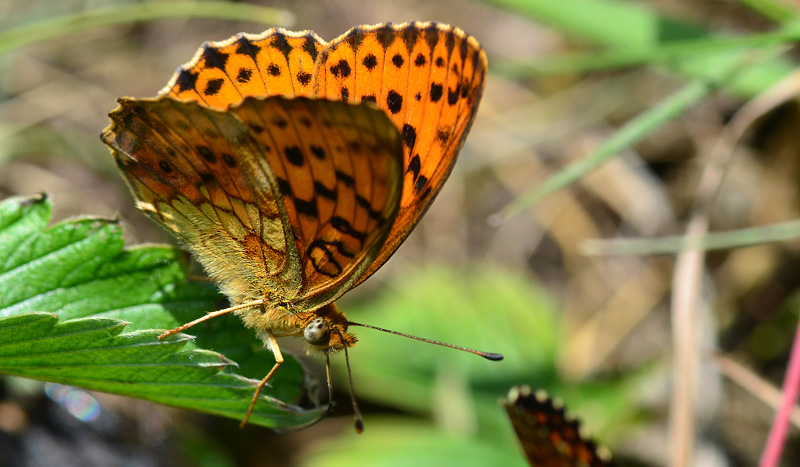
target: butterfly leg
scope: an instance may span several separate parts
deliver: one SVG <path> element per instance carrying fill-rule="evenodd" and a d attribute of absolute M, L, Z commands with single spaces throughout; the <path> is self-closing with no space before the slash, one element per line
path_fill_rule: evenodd
<path fill-rule="evenodd" d="M 269 372 L 258 384 L 244 419 L 240 425 L 243 428 L 247 423 L 249 419 L 260 394 L 263 388 L 269 381 L 281 365 L 283 364 L 284 360 L 277 341 L 272 332 L 267 331 L 267 345 L 273 353 L 276 361 L 275 364 Z"/>
<path fill-rule="evenodd" d="M 203 316 L 188 323 L 165 332 L 158 336 L 159 340 L 176 333 L 180 332 L 193 326 L 199 323 L 240 309 L 254 307 L 263 304 L 263 299 L 254 301 L 216 311 L 207 313 Z"/>

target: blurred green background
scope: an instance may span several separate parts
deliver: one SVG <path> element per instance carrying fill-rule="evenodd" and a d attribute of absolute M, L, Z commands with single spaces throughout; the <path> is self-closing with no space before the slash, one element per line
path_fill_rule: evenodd
<path fill-rule="evenodd" d="M 57 388 L 18 378 L 0 377 L 0 464 L 21 465 L 195 465 L 526 465 L 499 401 L 515 383 L 545 389 L 562 400 L 625 465 L 666 465 L 673 345 L 670 305 L 675 277 L 675 256 L 588 256 L 586 240 L 681 235 L 696 204 L 704 169 L 715 160 L 726 170 L 707 217 L 712 232 L 763 226 L 797 219 L 800 141 L 795 66 L 796 13 L 788 0 L 513 1 L 309 0 L 232 3 L 228 15 L 251 3 L 278 9 L 273 23 L 291 30 L 311 29 L 328 41 L 355 25 L 430 19 L 459 26 L 483 43 L 491 69 L 481 107 L 452 176 L 420 225 L 382 270 L 338 303 L 352 320 L 506 355 L 500 363 L 360 328 L 359 343 L 350 353 L 356 394 L 365 413 L 365 434 L 353 434 L 343 358 L 334 357 L 337 404 L 332 415 L 307 431 L 279 433 L 253 425 L 239 431 L 238 422 L 98 393 L 72 395 L 97 399 L 103 417 L 81 423 L 58 404 Z M 121 217 L 127 244 L 174 241 L 138 211 L 99 135 L 118 96 L 153 97 L 181 63 L 189 61 L 202 42 L 224 39 L 240 31 L 258 33 L 274 24 L 152 13 L 156 19 L 130 20 L 139 2 L 0 0 L 0 198 L 47 191 L 54 198 L 54 221 L 81 215 Z M 710 252 L 698 280 L 702 293 L 695 321 L 701 351 L 694 404 L 697 465 L 751 465 L 757 461 L 773 416 L 760 393 L 740 385 L 711 353 L 742 363 L 774 385 L 780 386 L 797 320 L 800 253 L 797 240 Z M 604 152 L 614 156 L 593 172 L 576 171 L 577 182 L 532 204 L 524 201 L 534 188 L 560 185 L 559 170 L 591 154 L 604 160 Z M 66 33 L 75 23 L 36 22 L 99 10 L 111 13 L 112 24 Z M 713 158 L 719 143 L 744 118 L 747 130 L 727 158 Z M 797 428 L 791 434 L 785 466 L 800 460 Z M 305 364 L 318 378 L 324 378 L 322 360 L 311 358 Z M 769 233 L 758 231 L 754 243 L 765 242 Z"/>

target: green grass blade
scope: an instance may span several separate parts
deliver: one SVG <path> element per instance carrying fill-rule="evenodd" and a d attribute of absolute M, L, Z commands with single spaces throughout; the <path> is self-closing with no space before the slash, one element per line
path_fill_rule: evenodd
<path fill-rule="evenodd" d="M 593 240 L 586 240 L 582 246 L 582 251 L 589 255 L 651 255 L 676 254 L 686 248 L 688 242 L 704 250 L 714 250 L 739 248 L 789 240 L 800 238 L 800 221 L 791 221 L 774 225 L 741 229 L 727 232 L 712 233 L 693 240 L 683 236 L 672 236 L 654 239 L 622 239 L 597 241 Z"/>
<path fill-rule="evenodd" d="M 522 195 L 488 220 L 491 224 L 498 225 L 506 221 L 546 196 L 577 181 L 607 160 L 642 140 L 665 123 L 677 117 L 710 92 L 731 77 L 732 70 L 718 70 L 719 76 L 713 80 L 697 80 L 689 83 L 649 111 L 642 113 L 626 124 L 613 135 L 605 141 L 603 145 L 582 159 L 567 166 L 548 179 L 541 185 Z"/>
<path fill-rule="evenodd" d="M 210 18 L 254 22 L 280 26 L 291 26 L 295 20 L 294 15 L 288 11 L 241 3 L 218 1 L 190 2 L 181 0 L 180 2 L 148 2 L 110 6 L 32 22 L 0 31 L 0 54 L 34 43 L 50 40 L 90 29 L 120 24 L 142 21 L 192 17 L 199 18 Z"/>
<path fill-rule="evenodd" d="M 610 50 L 592 50 L 586 54 L 549 58 L 527 64 L 493 62 L 492 68 L 518 74 L 523 70 L 546 70 L 550 72 L 583 69 L 602 69 L 639 63 L 663 63 L 671 71 L 689 79 L 713 77 L 718 70 L 741 62 L 743 52 L 729 51 L 751 41 L 760 47 L 776 41 L 778 50 L 772 53 L 778 54 L 794 35 L 798 24 L 796 19 L 787 19 L 782 23 L 785 28 L 775 33 L 766 33 L 755 38 L 718 38 L 715 33 L 702 28 L 665 17 L 645 5 L 609 0 L 564 0 L 556 2 L 533 2 L 525 0 L 491 0 L 487 2 L 546 23 L 564 34 L 588 44 L 604 47 Z M 741 96 L 750 97 L 757 95 L 787 76 L 795 67 L 790 61 L 774 57 L 739 73 L 737 77 L 725 83 L 725 89 Z M 672 60 L 668 58 L 690 53 L 691 57 Z M 719 51 L 697 54 L 702 49 Z M 584 68 L 576 60 L 587 60 Z"/>
<path fill-rule="evenodd" d="M 738 0 L 738 2 L 747 6 L 764 17 L 778 23 L 783 23 L 792 22 L 797 20 L 797 12 L 796 5 L 792 6 L 789 2 L 784 2 L 772 0 Z"/>
<path fill-rule="evenodd" d="M 712 54 L 728 54 L 757 49 L 780 47 L 800 39 L 800 30 L 797 23 L 778 31 L 735 37 L 716 37 L 697 40 L 683 40 L 645 48 L 629 47 L 598 51 L 572 53 L 538 59 L 529 63 L 493 61 L 492 67 L 494 72 L 513 77 L 522 77 L 534 75 L 577 73 L 640 65 L 671 65 L 679 60 L 705 58 Z"/>

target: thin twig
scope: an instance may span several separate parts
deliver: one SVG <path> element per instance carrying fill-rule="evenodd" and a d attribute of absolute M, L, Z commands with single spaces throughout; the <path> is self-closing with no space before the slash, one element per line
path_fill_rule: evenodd
<path fill-rule="evenodd" d="M 693 455 L 694 430 L 693 415 L 693 395 L 697 393 L 695 386 L 695 373 L 699 366 L 700 353 L 697 330 L 698 316 L 703 309 L 700 305 L 700 289 L 705 253 L 699 245 L 699 240 L 708 233 L 708 215 L 712 201 L 719 189 L 733 154 L 733 148 L 747 128 L 759 117 L 796 93 L 794 81 L 791 77 L 777 84 L 743 106 L 723 130 L 712 151 L 698 186 L 696 203 L 687 228 L 687 236 L 684 249 L 677 257 L 673 286 L 672 314 L 674 333 L 675 357 L 673 367 L 673 390 L 670 419 L 670 452 L 672 456 L 670 464 L 674 467 L 689 465 Z"/>

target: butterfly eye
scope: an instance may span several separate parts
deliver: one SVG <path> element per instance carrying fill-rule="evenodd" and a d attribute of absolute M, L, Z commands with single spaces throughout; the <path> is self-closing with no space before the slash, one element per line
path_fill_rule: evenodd
<path fill-rule="evenodd" d="M 305 339 L 310 343 L 316 345 L 325 344 L 329 336 L 329 329 L 326 321 L 322 317 L 317 317 L 310 322 L 304 329 L 303 334 Z"/>

